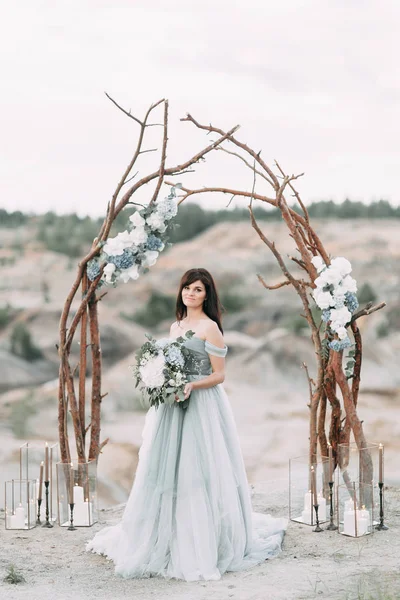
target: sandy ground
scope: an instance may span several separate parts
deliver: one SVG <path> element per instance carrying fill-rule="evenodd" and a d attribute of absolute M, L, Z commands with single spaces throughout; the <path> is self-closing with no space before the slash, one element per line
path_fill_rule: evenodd
<path fill-rule="evenodd" d="M 400 489 L 389 488 L 386 493 L 388 531 L 376 533 L 359 539 L 347 538 L 335 532 L 314 533 L 311 527 L 290 523 L 284 542 L 283 551 L 280 556 L 248 571 L 224 575 L 220 581 L 190 583 L 160 578 L 137 580 L 125 580 L 114 575 L 112 563 L 100 556 L 85 552 L 84 545 L 103 525 L 117 522 L 123 510 L 122 505 L 99 512 L 101 521 L 92 528 L 81 528 L 74 532 L 69 532 L 56 526 L 51 530 L 38 528 L 25 532 L 4 531 L 4 515 L 1 519 L 0 568 L 0 599 L 5 600 L 85 600 L 90 597 L 99 600 L 118 600 L 124 598 L 147 600 L 181 599 L 194 600 L 307 600 L 315 598 L 325 598 L 333 600 L 391 600 L 400 598 Z M 278 515 L 287 514 L 287 490 L 276 491 L 274 481 L 254 487 L 253 504 L 257 510 Z M 2 581 L 8 567 L 12 562 L 25 576 L 26 583 L 11 585 Z"/>

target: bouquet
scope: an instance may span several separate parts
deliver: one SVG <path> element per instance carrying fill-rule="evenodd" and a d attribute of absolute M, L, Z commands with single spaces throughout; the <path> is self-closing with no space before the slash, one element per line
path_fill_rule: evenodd
<path fill-rule="evenodd" d="M 185 341 L 195 336 L 193 331 L 187 331 L 185 335 L 173 340 L 168 338 L 157 340 L 150 335 L 146 334 L 147 341 L 141 347 L 136 354 L 136 364 L 133 368 L 134 377 L 136 381 L 136 387 L 141 386 L 144 399 L 144 404 L 157 407 L 163 403 L 171 405 L 178 401 L 180 408 L 186 409 L 190 401 L 184 398 L 184 389 L 187 382 L 184 368 L 191 351 L 184 346 Z"/>

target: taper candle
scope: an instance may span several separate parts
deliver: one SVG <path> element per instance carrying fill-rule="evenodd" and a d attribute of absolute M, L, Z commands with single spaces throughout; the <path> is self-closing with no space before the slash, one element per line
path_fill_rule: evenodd
<path fill-rule="evenodd" d="M 74 476 L 73 463 L 70 464 L 69 473 L 69 483 L 68 488 L 69 494 L 68 492 L 69 499 L 68 497 L 69 504 L 73 504 L 74 502 Z"/>
<path fill-rule="evenodd" d="M 332 448 L 331 444 L 328 444 L 329 465 L 329 482 L 332 482 L 333 480 L 333 457 Z"/>
<path fill-rule="evenodd" d="M 46 441 L 45 448 L 45 482 L 48 482 L 49 480 L 49 449 L 48 444 Z"/>
<path fill-rule="evenodd" d="M 383 446 L 380 442 L 379 447 L 379 482 L 377 483 L 383 483 Z"/>
<path fill-rule="evenodd" d="M 42 496 L 43 480 L 44 462 L 42 461 L 40 465 L 40 472 L 39 485 L 38 496 L 38 500 L 42 500 Z"/>
<path fill-rule="evenodd" d="M 315 506 L 318 502 L 317 495 L 316 476 L 316 473 L 314 467 L 315 466 L 311 466 L 311 492 L 312 490 L 313 502 Z"/>

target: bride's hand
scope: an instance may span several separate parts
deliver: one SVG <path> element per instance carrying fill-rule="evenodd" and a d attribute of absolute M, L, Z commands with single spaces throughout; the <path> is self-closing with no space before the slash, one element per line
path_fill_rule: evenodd
<path fill-rule="evenodd" d="M 193 382 L 190 382 L 186 384 L 184 390 L 184 398 L 185 400 L 188 399 L 193 389 Z"/>

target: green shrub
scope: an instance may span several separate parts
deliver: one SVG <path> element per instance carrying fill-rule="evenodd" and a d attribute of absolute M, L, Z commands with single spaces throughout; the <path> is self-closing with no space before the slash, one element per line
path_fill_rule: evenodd
<path fill-rule="evenodd" d="M 388 336 L 389 334 L 389 325 L 387 321 L 382 321 L 378 326 L 376 330 L 377 336 L 379 338 L 383 338 Z"/>
<path fill-rule="evenodd" d="M 121 317 L 127 320 L 136 322 L 145 327 L 156 327 L 159 323 L 168 318 L 172 320 L 175 310 L 175 297 L 173 296 L 164 294 L 156 291 L 152 291 L 150 298 L 144 307 L 132 315 L 129 315 L 125 313 L 121 313 Z"/>
<path fill-rule="evenodd" d="M 228 313 L 236 312 L 240 311 L 244 309 L 246 305 L 246 300 L 243 296 L 236 294 L 233 292 L 221 292 L 221 301 L 223 306 Z"/>
<path fill-rule="evenodd" d="M 37 410 L 33 403 L 34 399 L 33 392 L 28 392 L 24 397 L 19 400 L 12 403 L 9 421 L 10 428 L 15 437 L 22 439 L 29 435 L 29 418 L 36 414 Z"/>
<path fill-rule="evenodd" d="M 3 580 L 6 583 L 14 584 L 23 583 L 25 582 L 25 578 L 23 576 L 16 568 L 12 563 L 7 569 L 7 573 Z"/>
<path fill-rule="evenodd" d="M 12 332 L 10 342 L 11 352 L 15 355 L 26 360 L 33 361 L 40 359 L 43 356 L 41 351 L 33 342 L 29 331 L 25 323 L 20 322 L 15 325 Z"/>
<path fill-rule="evenodd" d="M 358 293 L 357 292 L 357 297 L 360 304 L 365 304 L 369 302 L 374 302 L 378 299 L 377 298 L 376 294 L 371 285 L 367 282 L 366 281 L 361 287 Z"/>

